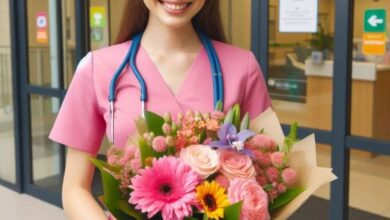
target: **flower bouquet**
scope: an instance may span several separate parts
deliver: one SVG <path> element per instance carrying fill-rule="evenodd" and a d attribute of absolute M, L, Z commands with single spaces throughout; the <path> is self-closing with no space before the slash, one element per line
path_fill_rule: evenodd
<path fill-rule="evenodd" d="M 146 112 L 145 117 L 136 121 L 137 133 L 132 135 L 124 148 L 110 147 L 107 152 L 107 162 L 91 158 L 91 162 L 101 171 L 104 195 L 99 198 L 112 215 L 117 219 L 165 219 L 169 220 L 184 219 L 224 219 L 228 220 L 247 219 L 261 220 L 268 219 L 285 219 L 297 210 L 303 203 L 318 187 L 335 179 L 330 169 L 317 167 L 316 160 L 314 134 L 300 141 L 297 140 L 297 124 L 292 125 L 289 135 L 285 137 L 275 114 L 270 108 L 251 122 L 247 113 L 242 117 L 239 104 L 225 114 L 221 110 L 209 113 L 189 112 L 184 115 L 179 114 L 173 118 L 170 114 L 160 116 L 151 112 Z"/>

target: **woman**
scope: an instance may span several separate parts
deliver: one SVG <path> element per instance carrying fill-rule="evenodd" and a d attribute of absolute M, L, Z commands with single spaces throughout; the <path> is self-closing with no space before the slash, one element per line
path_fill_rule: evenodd
<path fill-rule="evenodd" d="M 240 103 L 244 111 L 248 112 L 254 117 L 270 106 L 270 99 L 258 64 L 252 53 L 223 43 L 224 37 L 220 17 L 218 0 L 130 0 L 127 5 L 118 44 L 89 53 L 79 64 L 63 104 L 50 134 L 50 138 L 69 147 L 63 185 L 63 207 L 70 219 L 106 219 L 105 214 L 91 194 L 90 190 L 94 167 L 86 158 L 91 155 L 96 156 L 104 134 L 109 134 L 110 120 L 109 103 L 107 99 L 110 81 L 115 71 L 121 63 L 131 44 L 130 40 L 137 32 L 143 32 L 141 43 L 136 59 L 137 66 L 147 85 L 148 98 L 146 109 L 161 114 L 168 112 L 174 114 L 191 110 L 198 110 L 202 112 L 209 112 L 213 110 L 213 86 L 208 56 L 195 30 L 195 25 L 212 39 L 222 67 L 224 87 L 224 109 L 228 109 L 236 103 Z M 131 69 L 127 68 L 119 78 L 116 89 L 115 145 L 122 146 L 126 143 L 127 137 L 135 129 L 133 122 L 140 114 L 141 105 L 139 84 Z"/>

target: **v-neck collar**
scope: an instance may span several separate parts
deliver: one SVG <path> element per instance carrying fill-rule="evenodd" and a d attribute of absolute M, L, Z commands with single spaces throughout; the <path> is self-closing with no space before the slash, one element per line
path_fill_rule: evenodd
<path fill-rule="evenodd" d="M 140 45 L 139 50 L 143 53 L 145 58 L 146 58 L 147 65 L 150 65 L 153 72 L 154 73 L 149 73 L 156 77 L 158 81 L 160 81 L 164 88 L 178 103 L 180 105 L 179 99 L 181 94 L 186 87 L 186 85 L 190 79 L 193 72 L 196 72 L 195 69 L 204 53 L 204 47 L 202 44 L 199 50 L 195 56 L 191 64 L 188 68 L 185 73 L 185 75 L 176 92 L 176 94 L 172 91 L 165 80 L 161 74 L 161 73 L 151 58 L 149 54 L 146 50 L 146 49 L 141 46 L 143 45 Z"/>

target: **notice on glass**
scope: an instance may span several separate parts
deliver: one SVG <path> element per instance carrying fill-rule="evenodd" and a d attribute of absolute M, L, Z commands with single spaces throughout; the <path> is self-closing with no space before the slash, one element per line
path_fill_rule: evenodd
<path fill-rule="evenodd" d="M 313 33 L 317 32 L 318 10 L 318 0 L 279 0 L 279 32 L 292 32 L 309 33 Z"/>

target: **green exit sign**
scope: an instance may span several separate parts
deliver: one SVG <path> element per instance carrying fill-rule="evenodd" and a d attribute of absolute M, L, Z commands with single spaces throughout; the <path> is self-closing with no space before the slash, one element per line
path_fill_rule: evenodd
<path fill-rule="evenodd" d="M 386 10 L 384 9 L 369 9 L 365 11 L 364 22 L 364 32 L 385 32 L 386 30 Z"/>

